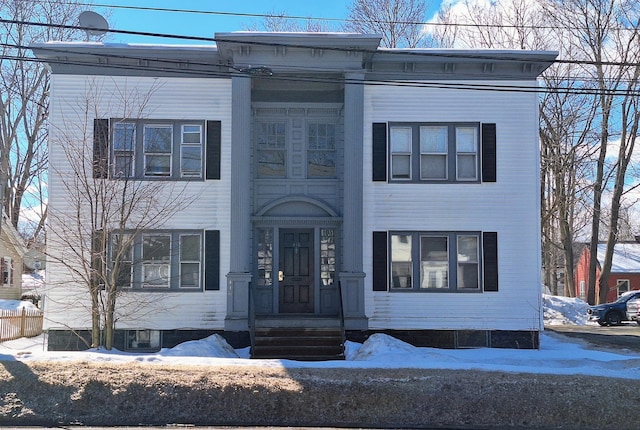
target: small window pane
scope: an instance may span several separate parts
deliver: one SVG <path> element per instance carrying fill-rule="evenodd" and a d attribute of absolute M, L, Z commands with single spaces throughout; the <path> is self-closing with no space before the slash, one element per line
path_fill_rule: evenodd
<path fill-rule="evenodd" d="M 477 129 L 474 127 L 456 127 L 456 144 L 457 152 L 477 153 Z"/>
<path fill-rule="evenodd" d="M 173 130 L 172 126 L 145 126 L 144 143 L 144 149 L 145 153 L 171 153 Z"/>
<path fill-rule="evenodd" d="M 394 288 L 408 289 L 412 288 L 412 267 L 411 244 L 411 235 L 407 234 L 395 234 L 391 236 L 391 287 Z"/>
<path fill-rule="evenodd" d="M 258 156 L 258 174 L 262 177 L 285 177 L 285 155 L 284 151 L 277 151 L 259 150 L 257 154 Z"/>
<path fill-rule="evenodd" d="M 181 263 L 180 287 L 185 288 L 198 288 L 200 285 L 200 263 Z"/>
<path fill-rule="evenodd" d="M 421 179 L 447 179 L 447 155 L 421 155 Z"/>
<path fill-rule="evenodd" d="M 308 177 L 336 177 L 336 151 L 309 151 L 308 156 Z"/>
<path fill-rule="evenodd" d="M 411 163 L 411 159 L 410 155 L 392 155 L 392 177 L 400 179 L 410 179 L 411 172 L 411 168 L 410 163 Z"/>
<path fill-rule="evenodd" d="M 169 264 L 145 263 L 143 266 L 143 283 L 145 287 L 162 287 L 167 288 L 169 287 L 170 269 Z"/>
<path fill-rule="evenodd" d="M 113 172 L 115 177 L 129 177 L 133 175 L 133 157 L 129 151 L 124 153 L 116 153 L 114 163 L 114 170 Z"/>
<path fill-rule="evenodd" d="M 445 126 L 428 126 L 424 127 L 420 127 L 420 143 L 421 153 L 446 153 L 448 145 L 448 128 Z"/>
<path fill-rule="evenodd" d="M 200 176 L 202 161 L 201 146 L 184 146 L 182 149 L 181 168 L 183 176 Z"/>
<path fill-rule="evenodd" d="M 129 151 L 133 151 L 135 146 L 135 123 L 124 123 L 120 122 L 114 124 L 113 136 L 113 150 Z"/>
<path fill-rule="evenodd" d="M 448 269 L 449 265 L 448 256 L 448 237 L 429 237 L 421 237 L 421 288 L 448 288 Z"/>
<path fill-rule="evenodd" d="M 171 170 L 171 157 L 167 155 L 145 155 L 145 174 L 149 176 L 170 176 Z"/>
<path fill-rule="evenodd" d="M 143 237 L 143 257 L 145 261 L 152 260 L 161 260 L 168 261 L 170 258 L 170 236 L 166 235 L 147 235 Z"/>
<path fill-rule="evenodd" d="M 182 129 L 183 130 L 182 143 L 189 144 L 201 144 L 201 126 L 197 125 L 184 125 Z"/>
<path fill-rule="evenodd" d="M 477 163 L 475 154 L 470 155 L 464 154 L 458 154 L 457 159 L 457 175 L 458 179 L 470 179 L 472 180 L 477 178 Z"/>
<path fill-rule="evenodd" d="M 410 153 L 412 149 L 412 128 L 408 127 L 392 127 L 390 130 L 390 142 L 391 152 L 394 153 L 398 152 L 405 153 Z"/>
<path fill-rule="evenodd" d="M 181 261 L 199 261 L 201 248 L 200 243 L 200 235 L 184 235 L 180 237 L 181 242 L 180 249 L 181 256 L 180 254 Z"/>

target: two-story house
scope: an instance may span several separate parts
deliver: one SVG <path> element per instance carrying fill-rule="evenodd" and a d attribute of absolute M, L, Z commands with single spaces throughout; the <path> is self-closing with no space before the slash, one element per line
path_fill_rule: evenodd
<path fill-rule="evenodd" d="M 454 347 L 483 346 L 536 348 L 541 330 L 538 110 L 537 77 L 555 60 L 555 52 L 418 49 L 382 49 L 379 36 L 354 34 L 242 32 L 215 34 L 216 46 L 144 46 L 95 43 L 46 43 L 32 49 L 52 70 L 50 120 L 52 138 L 71 121 L 80 120 L 71 106 L 86 98 L 87 88 L 101 95 L 99 107 L 85 117 L 95 123 L 92 151 L 108 182 L 126 176 L 137 181 L 178 183 L 198 196 L 159 229 L 142 233 L 134 248 L 123 294 L 138 295 L 145 308 L 162 296 L 162 311 L 132 313 L 117 320 L 119 347 L 133 350 L 138 343 L 157 348 L 218 331 L 236 347 L 254 341 L 254 355 L 259 356 L 259 337 L 286 336 L 277 329 L 312 331 L 338 327 L 348 339 L 361 340 L 373 332 L 385 332 L 418 345 Z M 51 346 L 63 348 L 71 328 L 78 334 L 90 327 L 90 316 L 71 305 L 80 299 L 68 291 L 73 282 L 68 268 L 49 260 L 46 271 L 50 288 L 44 301 Z M 50 208 L 64 208 L 66 195 L 58 179 L 70 170 L 60 145 L 51 143 Z M 145 100 L 144 114 L 128 118 L 114 98 L 131 93 Z M 49 253 L 63 252 L 49 243 Z M 149 273 L 165 273 L 154 281 Z M 273 355 L 296 356 L 281 350 Z M 152 259 L 165 256 L 160 266 Z"/>

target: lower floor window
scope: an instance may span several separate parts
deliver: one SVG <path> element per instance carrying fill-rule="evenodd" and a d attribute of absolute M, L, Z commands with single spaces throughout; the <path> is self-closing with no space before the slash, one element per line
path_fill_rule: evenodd
<path fill-rule="evenodd" d="M 391 289 L 396 290 L 449 291 L 480 291 L 481 287 L 480 270 L 480 233 L 472 232 L 392 232 L 390 236 L 391 240 L 390 247 L 391 262 L 390 266 L 391 284 Z"/>
<path fill-rule="evenodd" d="M 115 277 L 116 287 L 149 290 L 186 289 L 195 290 L 202 289 L 203 255 L 203 235 L 201 231 L 174 231 L 147 231 L 135 234 L 130 232 L 110 234 L 110 251 L 111 270 L 117 270 Z"/>

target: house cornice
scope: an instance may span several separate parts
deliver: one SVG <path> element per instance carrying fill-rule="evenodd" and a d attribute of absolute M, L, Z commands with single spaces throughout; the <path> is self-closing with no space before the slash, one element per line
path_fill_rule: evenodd
<path fill-rule="evenodd" d="M 442 49 L 389 49 L 379 47 L 381 36 L 344 33 L 287 33 L 236 32 L 215 34 L 216 45 L 131 45 L 127 44 L 51 42 L 31 45 L 32 50 L 38 58 L 47 62 L 53 73 L 65 74 L 153 76 L 158 77 L 166 76 L 228 78 L 235 74 L 259 69 L 276 75 L 281 74 L 315 75 L 319 73 L 345 75 L 356 72 L 364 73 L 365 81 L 390 80 L 534 80 L 556 59 L 557 52 L 545 51 Z"/>

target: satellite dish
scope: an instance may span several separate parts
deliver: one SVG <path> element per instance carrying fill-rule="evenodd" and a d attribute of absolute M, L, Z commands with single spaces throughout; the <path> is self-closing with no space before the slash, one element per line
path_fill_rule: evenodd
<path fill-rule="evenodd" d="M 109 26 L 107 20 L 101 15 L 95 12 L 91 11 L 83 11 L 79 16 L 79 23 L 82 28 L 87 32 L 87 40 L 89 37 L 89 35 L 95 36 L 99 36 L 104 34 L 109 30 Z"/>

